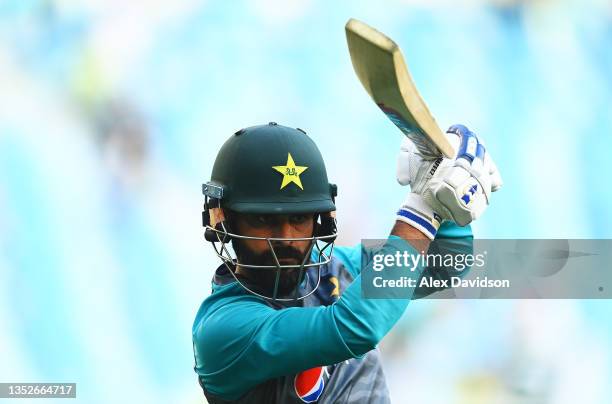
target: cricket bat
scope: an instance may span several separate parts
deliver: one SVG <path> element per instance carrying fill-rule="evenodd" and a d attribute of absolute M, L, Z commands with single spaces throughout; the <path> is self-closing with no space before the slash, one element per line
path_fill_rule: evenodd
<path fill-rule="evenodd" d="M 445 156 L 451 158 L 455 156 L 456 152 L 436 122 L 419 93 L 412 79 L 399 47 L 393 40 L 366 24 L 355 19 L 350 19 L 345 26 L 349 51 L 354 69 L 360 81 L 373 100 L 394 124 L 412 141 L 423 156 L 429 158 Z"/>

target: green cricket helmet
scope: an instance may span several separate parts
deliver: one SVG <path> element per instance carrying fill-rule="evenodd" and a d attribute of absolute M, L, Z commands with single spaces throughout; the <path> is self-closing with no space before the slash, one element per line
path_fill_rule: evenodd
<path fill-rule="evenodd" d="M 335 219 L 331 213 L 336 210 L 334 199 L 336 195 L 336 186 L 329 183 L 324 162 L 320 152 L 315 144 L 303 130 L 290 128 L 271 122 L 266 125 L 254 126 L 238 131 L 223 144 L 215 160 L 210 181 L 203 185 L 203 192 L 205 196 L 204 221 L 206 240 L 212 243 L 217 254 L 237 281 L 248 291 L 263 298 L 283 301 L 304 299 L 315 291 L 320 281 L 320 266 L 329 262 L 336 235 Z M 276 284 L 283 269 L 299 269 L 301 282 L 301 273 L 316 266 L 317 276 L 316 284 L 308 294 L 298 296 L 299 283 L 296 287 L 294 298 L 283 298 L 278 296 L 276 287 L 271 295 L 255 291 L 237 277 L 234 270 L 237 259 L 231 255 L 225 245 L 232 239 L 262 239 L 268 242 L 277 265 L 252 265 L 240 261 L 239 266 L 247 269 L 276 270 Z M 311 237 L 287 239 L 251 237 L 233 233 L 224 221 L 212 224 L 208 208 L 219 208 L 240 213 L 259 214 L 288 214 L 319 213 L 315 234 Z M 300 265 L 279 265 L 272 241 L 311 240 L 310 248 Z M 315 260 L 309 259 L 313 250 L 317 251 Z"/>
<path fill-rule="evenodd" d="M 238 131 L 226 141 L 220 150 L 215 161 L 210 182 L 203 186 L 204 194 L 210 197 L 220 198 L 222 206 L 230 210 L 242 213 L 287 214 L 318 212 L 330 212 L 335 210 L 334 199 L 336 191 L 335 185 L 329 183 L 324 162 L 320 152 L 314 142 L 301 129 L 294 129 L 272 122 L 266 125 L 254 126 Z"/>

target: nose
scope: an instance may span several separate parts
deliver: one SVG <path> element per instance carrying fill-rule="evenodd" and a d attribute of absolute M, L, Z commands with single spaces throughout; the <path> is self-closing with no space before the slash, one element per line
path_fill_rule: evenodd
<path fill-rule="evenodd" d="M 276 230 L 276 236 L 274 237 L 283 238 L 293 238 L 298 236 L 294 228 L 291 224 L 288 219 L 284 219 L 280 221 L 279 222 Z M 292 241 L 288 241 L 289 244 L 293 243 Z"/>

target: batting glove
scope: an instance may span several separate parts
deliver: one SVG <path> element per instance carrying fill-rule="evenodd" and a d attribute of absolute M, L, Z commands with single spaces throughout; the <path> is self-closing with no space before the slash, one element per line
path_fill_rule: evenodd
<path fill-rule="evenodd" d="M 413 143 L 407 137 L 403 140 L 398 158 L 397 179 L 400 185 L 411 185 L 411 193 L 407 196 L 397 214 L 397 220 L 405 222 L 418 229 L 430 238 L 434 238 L 441 223 L 446 220 L 452 221 L 463 227 L 480 216 L 489 204 L 491 193 L 501 188 L 503 182 L 494 162 L 477 136 L 462 125 L 453 125 L 447 132 L 448 138 L 454 149 L 458 151 L 456 157 L 451 159 L 441 157 L 436 159 L 427 159 L 420 155 Z"/>

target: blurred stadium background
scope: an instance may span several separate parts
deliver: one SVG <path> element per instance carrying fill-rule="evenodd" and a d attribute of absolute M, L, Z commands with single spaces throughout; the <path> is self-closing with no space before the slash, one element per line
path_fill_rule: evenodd
<path fill-rule="evenodd" d="M 420 90 L 442 127 L 461 121 L 484 136 L 505 178 L 505 187 L 494 199 L 493 207 L 474 227 L 479 238 L 612 238 L 612 192 L 608 154 L 612 148 L 612 4 L 608 0 L 386 1 L 185 1 L 4 0 L 0 2 L 0 382 L 77 382 L 79 403 L 194 403 L 204 401 L 192 369 L 191 324 L 199 304 L 210 291 L 210 277 L 218 261 L 202 238 L 200 184 L 208 179 L 215 155 L 225 138 L 241 127 L 272 121 L 304 128 L 323 150 L 331 180 L 339 184 L 338 213 L 342 244 L 386 235 L 405 192 L 394 180 L 395 155 L 401 135 L 373 105 L 354 76 L 342 30 L 348 17 L 357 17 L 388 33 L 401 45 Z M 610 301 L 526 301 L 414 301 L 398 326 L 383 343 L 390 389 L 396 403 L 609 403 L 612 372 Z"/>

